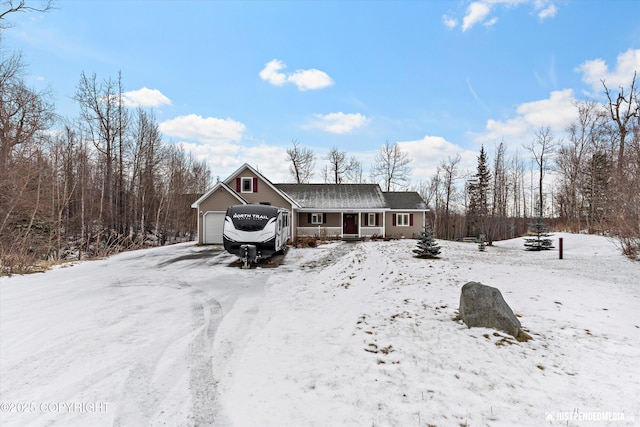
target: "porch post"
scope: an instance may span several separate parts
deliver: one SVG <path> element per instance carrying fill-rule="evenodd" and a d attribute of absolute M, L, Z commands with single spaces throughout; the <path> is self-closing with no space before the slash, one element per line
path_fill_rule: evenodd
<path fill-rule="evenodd" d="M 386 211 L 383 211 L 382 226 L 382 237 L 383 239 L 386 238 Z"/>
<path fill-rule="evenodd" d="M 290 229 L 291 235 L 291 241 L 294 242 L 297 238 L 297 216 L 298 214 L 292 204 L 291 209 L 291 218 L 290 223 L 291 231 Z"/>

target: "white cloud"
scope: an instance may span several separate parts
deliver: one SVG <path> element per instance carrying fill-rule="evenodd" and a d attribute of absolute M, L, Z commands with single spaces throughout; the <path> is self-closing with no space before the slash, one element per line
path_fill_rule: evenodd
<path fill-rule="evenodd" d="M 480 2 L 474 2 L 469 5 L 467 9 L 467 12 L 463 19 L 462 31 L 466 31 L 473 26 L 478 23 L 482 22 L 487 16 L 491 10 L 488 4 L 485 2 L 478 1 Z"/>
<path fill-rule="evenodd" d="M 180 116 L 163 122 L 159 124 L 159 130 L 166 135 L 177 138 L 191 140 L 207 144 L 216 144 L 233 142 L 241 139 L 246 129 L 245 125 L 229 118 L 223 119 L 212 117 L 204 117 L 194 114 L 190 114 L 185 116 Z"/>
<path fill-rule="evenodd" d="M 606 62 L 602 59 L 597 59 L 586 61 L 574 70 L 583 74 L 582 79 L 591 89 L 595 93 L 602 93 L 603 89 L 602 83 L 603 79 L 608 88 L 612 90 L 616 90 L 620 87 L 624 87 L 628 91 L 635 71 L 640 71 L 640 49 L 630 49 L 618 55 L 615 69 L 610 70 Z"/>
<path fill-rule="evenodd" d="M 271 181 L 275 183 L 290 181 L 289 172 L 289 164 L 287 160 L 286 148 L 282 147 L 260 144 L 260 145 L 248 147 L 242 147 L 238 154 L 236 167 L 245 162 L 250 164 L 261 172 Z"/>
<path fill-rule="evenodd" d="M 458 153 L 461 156 L 460 171 L 471 170 L 475 167 L 478 153 L 464 149 L 457 145 L 439 136 L 428 136 L 428 135 L 419 140 L 398 142 L 400 149 L 408 154 L 412 161 L 411 165 L 412 169 L 412 179 L 415 181 L 426 181 L 436 174 L 438 166 L 442 161 L 446 161 L 449 157 L 454 158 Z"/>
<path fill-rule="evenodd" d="M 498 141 L 504 138 L 508 139 L 512 138 L 523 139 L 532 134 L 539 128 L 548 126 L 552 131 L 563 132 L 577 117 L 577 112 L 573 90 L 566 89 L 559 91 L 553 91 L 547 99 L 521 104 L 516 110 L 517 116 L 504 121 L 488 120 L 486 126 L 486 132 L 475 139 L 480 142 Z"/>
<path fill-rule="evenodd" d="M 126 106 L 133 107 L 158 107 L 164 105 L 171 105 L 170 99 L 156 89 L 148 89 L 146 86 L 138 90 L 126 91 L 123 95 Z"/>
<path fill-rule="evenodd" d="M 538 12 L 538 16 L 540 20 L 544 20 L 546 19 L 555 17 L 557 13 L 557 9 L 555 5 L 552 4 Z"/>
<path fill-rule="evenodd" d="M 237 144 L 227 143 L 220 143 L 215 145 L 209 144 L 204 144 L 185 141 L 180 141 L 178 144 L 187 152 L 192 153 L 197 159 L 205 161 L 211 168 L 213 174 L 224 178 L 241 164 L 245 162 L 240 160 L 237 155 L 241 149 Z"/>
<path fill-rule="evenodd" d="M 491 14 L 499 7 L 515 7 L 524 4 L 531 4 L 537 13 L 538 18 L 542 21 L 555 17 L 558 11 L 554 3 L 555 0 L 478 0 L 470 3 L 462 20 L 461 28 L 463 32 L 468 30 L 477 25 L 481 24 L 486 27 L 490 27 L 494 25 L 498 22 L 498 18 Z M 447 16 L 443 16 L 443 24 L 449 28 L 454 28 L 457 24 L 457 20 Z"/>
<path fill-rule="evenodd" d="M 498 22 L 498 18 L 496 17 L 494 17 L 489 20 L 484 22 L 483 25 L 486 27 L 490 27 L 497 23 Z"/>
<path fill-rule="evenodd" d="M 286 158 L 286 148 L 279 147 L 262 144 L 255 146 L 243 146 L 233 143 L 227 143 L 215 145 L 209 144 L 201 144 L 183 141 L 178 144 L 199 159 L 205 161 L 210 167 L 214 178 L 225 179 L 241 165 L 246 162 L 256 168 L 273 182 L 288 182 L 288 166 Z"/>
<path fill-rule="evenodd" d="M 454 18 L 448 17 L 450 16 L 445 15 L 442 19 L 445 26 L 451 29 L 455 28 L 456 27 L 458 23 L 456 19 Z"/>
<path fill-rule="evenodd" d="M 363 115 L 359 113 L 350 113 L 346 114 L 342 112 L 337 112 L 335 113 L 330 113 L 325 115 L 319 114 L 315 114 L 317 120 L 305 127 L 312 128 L 318 128 L 330 133 L 339 134 L 346 134 L 351 133 L 354 129 L 359 128 L 365 125 L 368 119 Z"/>
<path fill-rule="evenodd" d="M 334 85 L 333 79 L 326 73 L 320 70 L 315 69 L 297 70 L 292 73 L 284 73 L 280 71 L 287 67 L 283 62 L 277 59 L 273 59 L 272 61 L 268 62 L 259 74 L 262 79 L 276 86 L 282 86 L 286 83 L 292 83 L 297 86 L 300 91 L 313 90 L 320 89 Z"/>
<path fill-rule="evenodd" d="M 212 117 L 203 117 L 194 114 L 190 114 L 165 121 L 159 124 L 159 130 L 164 134 L 177 140 L 177 144 L 197 158 L 206 162 L 210 166 L 213 175 L 224 179 L 241 165 L 246 162 L 264 172 L 267 177 L 275 182 L 287 180 L 288 166 L 286 162 L 286 148 L 262 144 L 249 146 L 243 140 L 247 129 L 244 124 L 229 118 L 223 119 Z"/>
<path fill-rule="evenodd" d="M 299 90 L 303 91 L 310 90 L 320 89 L 331 86 L 335 83 L 333 81 L 325 72 L 315 69 L 310 69 L 308 70 L 299 70 L 287 76 L 287 81 L 291 82 L 297 86 Z"/>
<path fill-rule="evenodd" d="M 544 126 L 548 126 L 553 130 L 565 130 L 572 121 L 577 118 L 577 111 L 575 107 L 575 100 L 572 89 L 565 89 L 560 91 L 553 91 L 548 99 L 522 104 L 517 109 L 517 113 L 523 117 L 526 121 L 536 128 Z"/>
<path fill-rule="evenodd" d="M 272 61 L 268 62 L 259 74 L 262 79 L 268 82 L 273 85 L 277 86 L 281 86 L 285 84 L 287 80 L 286 74 L 279 72 L 287 66 L 281 61 L 277 59 L 273 59 Z"/>

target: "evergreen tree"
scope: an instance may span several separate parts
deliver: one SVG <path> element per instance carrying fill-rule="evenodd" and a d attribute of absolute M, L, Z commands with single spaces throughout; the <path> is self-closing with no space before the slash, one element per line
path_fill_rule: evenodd
<path fill-rule="evenodd" d="M 606 215 L 610 201 L 610 191 L 611 169 L 612 167 L 610 159 L 606 153 L 600 151 L 593 154 L 585 169 L 582 174 L 582 188 L 584 199 L 583 215 L 587 222 L 589 233 L 595 232 L 595 225 L 600 223 Z"/>
<path fill-rule="evenodd" d="M 427 221 L 424 229 L 420 234 L 418 239 L 417 248 L 412 251 L 417 257 L 422 258 L 437 258 L 440 253 L 440 247 L 437 243 L 434 238 L 433 233 L 428 221 Z"/>
<path fill-rule="evenodd" d="M 486 247 L 485 237 L 484 234 L 480 234 L 477 241 L 479 251 L 485 251 Z"/>
<path fill-rule="evenodd" d="M 467 189 L 469 197 L 469 201 L 467 209 L 467 215 L 469 226 L 468 235 L 473 235 L 486 234 L 486 224 L 489 211 L 489 203 L 488 198 L 491 178 L 491 174 L 487 162 L 487 155 L 482 145 L 478 159 L 477 169 L 476 173 L 467 185 Z"/>
<path fill-rule="evenodd" d="M 551 235 L 548 233 L 549 227 L 544 222 L 542 217 L 538 217 L 534 222 L 530 224 L 529 232 L 527 237 L 525 237 L 525 250 L 536 251 L 553 249 Z"/>

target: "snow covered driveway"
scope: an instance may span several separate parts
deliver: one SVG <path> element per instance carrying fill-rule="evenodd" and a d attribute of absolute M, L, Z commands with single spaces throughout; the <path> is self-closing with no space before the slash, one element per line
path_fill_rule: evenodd
<path fill-rule="evenodd" d="M 269 270 L 244 271 L 228 266 L 235 258 L 217 248 L 195 247 L 193 243 L 120 254 L 107 260 L 86 262 L 40 274 L 0 279 L 0 402 L 14 407 L 0 408 L 0 425 L 46 425 L 57 420 L 62 425 L 111 425 L 134 426 L 165 424 L 215 425 L 219 412 L 217 382 L 237 342 L 245 338 L 242 334 L 261 305 Z M 225 314 L 236 313 L 241 318 L 233 340 L 214 348 L 216 332 Z M 79 407 L 63 406 L 80 403 Z"/>
<path fill-rule="evenodd" d="M 0 406 L 0 425 L 181 426 L 362 426 L 583 426 L 633 426 L 640 420 L 640 265 L 623 258 L 610 240 L 600 237 L 556 233 L 564 239 L 564 260 L 559 260 L 557 251 L 525 253 L 522 239 L 500 242 L 481 253 L 474 244 L 444 242 L 441 260 L 422 260 L 410 256 L 416 241 L 334 243 L 313 249 L 291 249 L 279 267 L 248 270 L 228 267 L 235 257 L 191 244 L 133 252 L 36 275 L 0 279 Z M 471 280 L 498 287 L 534 340 L 520 344 L 501 332 L 480 328 L 469 329 L 455 319 L 462 285 Z"/>

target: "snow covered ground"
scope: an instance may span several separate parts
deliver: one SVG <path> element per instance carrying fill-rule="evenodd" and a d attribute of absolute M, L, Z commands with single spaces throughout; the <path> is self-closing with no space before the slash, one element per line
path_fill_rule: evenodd
<path fill-rule="evenodd" d="M 556 233 L 553 239 L 564 237 L 564 260 L 558 260 L 558 252 L 525 252 L 522 239 L 500 242 L 481 253 L 474 244 L 441 241 L 443 257 L 437 261 L 412 258 L 415 240 L 357 243 L 333 243 L 313 249 L 291 249 L 280 267 L 243 270 L 230 265 L 235 258 L 215 248 L 186 244 L 121 254 L 105 260 L 86 262 L 36 275 L 0 278 L 0 426 L 50 425 L 135 426 L 149 425 L 314 426 L 340 425 L 391 426 L 638 425 L 640 421 L 640 264 L 626 260 L 612 242 L 602 237 Z M 482 328 L 470 329 L 455 320 L 461 287 L 470 280 L 499 288 L 533 340 L 521 343 L 500 332 Z"/>

